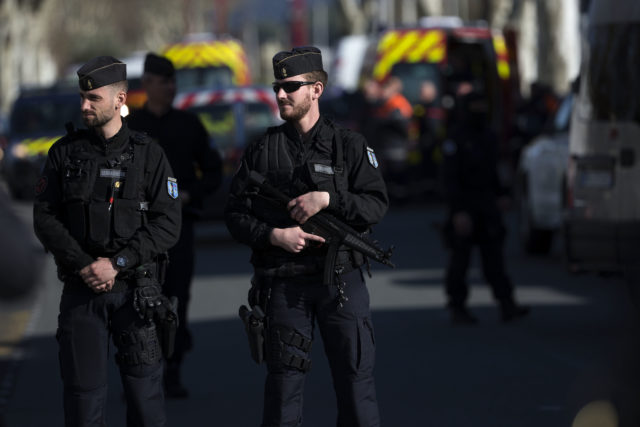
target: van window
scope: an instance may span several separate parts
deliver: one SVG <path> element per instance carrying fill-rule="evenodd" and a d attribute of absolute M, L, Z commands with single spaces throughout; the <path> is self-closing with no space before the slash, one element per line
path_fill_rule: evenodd
<path fill-rule="evenodd" d="M 197 88 L 202 88 L 206 87 L 208 89 L 228 87 L 234 85 L 232 71 L 227 67 L 200 67 L 196 68 L 184 68 L 176 70 L 176 83 L 180 91 L 190 91 Z"/>
<path fill-rule="evenodd" d="M 600 120 L 622 120 L 640 122 L 640 81 L 637 77 L 640 66 L 640 23 L 632 23 L 626 24 L 616 23 L 609 25 L 600 25 L 592 28 L 589 34 L 590 56 L 586 79 L 588 101 L 593 119 Z"/>

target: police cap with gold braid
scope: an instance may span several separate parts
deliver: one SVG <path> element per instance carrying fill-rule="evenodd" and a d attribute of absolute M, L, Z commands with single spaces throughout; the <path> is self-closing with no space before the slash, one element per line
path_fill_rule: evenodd
<path fill-rule="evenodd" d="M 276 54 L 273 58 L 274 77 L 279 80 L 293 76 L 314 71 L 323 71 L 321 51 L 317 48 L 312 46 L 305 46 L 303 47 L 295 47 L 290 51 L 283 51 Z"/>
<path fill-rule="evenodd" d="M 90 60 L 81 67 L 77 72 L 79 79 L 79 85 L 80 89 L 87 91 L 118 82 L 126 80 L 126 64 L 111 56 L 99 56 Z"/>

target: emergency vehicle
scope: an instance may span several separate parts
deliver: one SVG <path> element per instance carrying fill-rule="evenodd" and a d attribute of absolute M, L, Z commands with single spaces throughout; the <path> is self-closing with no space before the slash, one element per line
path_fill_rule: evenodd
<path fill-rule="evenodd" d="M 219 220 L 223 218 L 223 211 L 232 178 L 239 166 L 241 158 L 245 148 L 249 143 L 263 134 L 268 127 L 282 123 L 273 91 L 270 87 L 251 87 L 236 87 L 221 89 L 202 90 L 180 93 L 174 101 L 174 107 L 183 110 L 187 110 L 197 115 L 209 135 L 210 141 L 210 147 L 218 152 L 222 161 L 222 169 L 223 181 L 217 192 L 204 200 L 203 210 L 200 214 L 200 219 L 213 220 Z"/>
<path fill-rule="evenodd" d="M 238 40 L 231 38 L 217 38 L 210 34 L 187 35 L 181 42 L 171 44 L 162 49 L 161 54 L 171 60 L 176 70 L 176 82 L 179 93 L 201 89 L 209 89 L 229 87 L 246 86 L 251 84 L 251 79 L 247 57 L 243 45 Z M 140 85 L 134 81 L 130 81 L 127 106 L 131 109 L 140 108 L 146 101 L 146 97 Z"/>
<path fill-rule="evenodd" d="M 468 24 L 457 17 L 425 17 L 416 27 L 391 29 L 382 33 L 374 45 L 375 50 L 365 56 L 371 60 L 365 64 L 363 77 L 382 82 L 392 76 L 399 78 L 403 84 L 403 94 L 414 107 L 414 118 L 407 143 L 407 156 L 408 167 L 429 168 L 436 177 L 442 156 L 439 142 L 426 150 L 421 146 L 420 121 L 425 119 L 437 142 L 442 141 L 447 135 L 447 114 L 453 107 L 454 96 L 458 86 L 465 82 L 471 83 L 474 89 L 486 94 L 489 107 L 489 122 L 500 138 L 502 164 L 511 166 L 510 149 L 507 142 L 513 122 L 512 112 L 519 96 L 519 86 L 516 62 L 514 37 L 505 37 L 504 32 L 489 28 L 485 23 Z M 420 99 L 421 87 L 426 82 L 431 82 L 436 90 L 436 97 L 430 104 Z"/>

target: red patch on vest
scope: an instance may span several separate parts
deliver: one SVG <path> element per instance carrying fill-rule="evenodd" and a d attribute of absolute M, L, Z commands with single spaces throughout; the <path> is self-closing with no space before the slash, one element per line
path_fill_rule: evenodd
<path fill-rule="evenodd" d="M 48 184 L 48 180 L 46 176 L 42 176 L 37 182 L 35 186 L 35 192 L 36 196 L 38 196 L 43 193 L 46 189 Z"/>

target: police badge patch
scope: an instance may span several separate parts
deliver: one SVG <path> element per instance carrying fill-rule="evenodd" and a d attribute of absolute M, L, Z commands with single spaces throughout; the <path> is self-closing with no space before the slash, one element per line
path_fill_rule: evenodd
<path fill-rule="evenodd" d="M 167 184 L 167 188 L 169 196 L 175 199 L 179 198 L 178 197 L 178 188 L 177 179 L 172 177 L 168 177 Z"/>
<path fill-rule="evenodd" d="M 369 147 L 367 147 L 367 155 L 369 163 L 375 168 L 377 168 L 379 164 L 377 160 L 376 156 L 373 149 Z"/>

